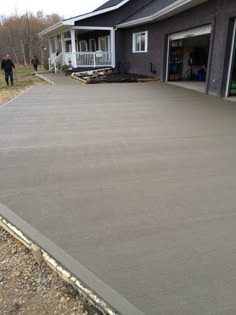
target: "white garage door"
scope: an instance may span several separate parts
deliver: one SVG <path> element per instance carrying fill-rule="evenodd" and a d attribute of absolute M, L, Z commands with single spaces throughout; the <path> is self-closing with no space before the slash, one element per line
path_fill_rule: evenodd
<path fill-rule="evenodd" d="M 190 37 L 193 37 L 202 35 L 211 34 L 212 28 L 212 26 L 211 25 L 208 25 L 204 26 L 180 32 L 169 35 L 169 39 L 170 41 L 182 39 Z"/>

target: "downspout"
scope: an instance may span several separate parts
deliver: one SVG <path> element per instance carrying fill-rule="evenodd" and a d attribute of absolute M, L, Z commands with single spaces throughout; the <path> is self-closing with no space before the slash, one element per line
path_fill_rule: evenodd
<path fill-rule="evenodd" d="M 212 36 L 210 44 L 210 50 L 208 58 L 209 63 L 208 68 L 207 74 L 207 78 L 205 92 L 207 94 L 209 94 L 209 90 L 211 73 L 212 65 L 213 51 L 215 42 L 216 30 L 216 16 L 215 14 L 214 19 L 212 25 Z"/>
<path fill-rule="evenodd" d="M 116 64 L 116 35 L 117 27 L 114 27 L 113 30 L 113 51 L 112 62 L 112 66 L 115 70 Z"/>

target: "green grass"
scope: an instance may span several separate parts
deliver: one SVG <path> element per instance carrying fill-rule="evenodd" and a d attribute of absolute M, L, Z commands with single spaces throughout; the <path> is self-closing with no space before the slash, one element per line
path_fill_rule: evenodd
<path fill-rule="evenodd" d="M 33 71 L 33 68 L 29 66 L 23 67 L 25 66 L 16 66 L 16 70 L 15 68 L 13 73 L 14 79 L 14 88 L 21 89 L 23 89 L 32 85 L 35 85 L 37 80 L 39 79 L 32 75 Z M 7 88 L 6 85 L 4 73 L 5 72 L 1 71 L 0 80 L 0 90 L 3 89 Z"/>
<path fill-rule="evenodd" d="M 29 66 L 23 67 L 25 66 L 16 66 L 16 70 L 15 68 L 13 75 L 14 79 L 14 84 L 13 88 L 12 86 L 7 87 L 6 85 L 5 78 L 3 71 L 0 72 L 0 105 L 4 104 L 6 102 L 17 95 L 22 91 L 33 85 L 43 85 L 46 83 L 41 80 L 32 74 L 33 74 L 33 68 Z"/>

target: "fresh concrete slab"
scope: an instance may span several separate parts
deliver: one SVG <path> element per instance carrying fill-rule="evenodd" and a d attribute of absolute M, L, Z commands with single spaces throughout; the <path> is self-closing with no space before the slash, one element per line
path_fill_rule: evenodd
<path fill-rule="evenodd" d="M 236 199 L 235 195 L 236 179 L 235 167 L 236 155 L 236 108 L 234 103 L 165 84 L 157 83 L 134 84 L 88 85 L 72 84 L 33 88 L 0 110 L 0 201 L 44 236 L 63 250 L 142 312 L 149 315 L 196 314 L 235 314 L 236 310 L 236 248 Z"/>
<path fill-rule="evenodd" d="M 169 81 L 171 82 L 167 82 L 170 84 L 187 89 L 188 89 L 202 93 L 205 93 L 206 89 L 206 82 L 194 81 Z"/>

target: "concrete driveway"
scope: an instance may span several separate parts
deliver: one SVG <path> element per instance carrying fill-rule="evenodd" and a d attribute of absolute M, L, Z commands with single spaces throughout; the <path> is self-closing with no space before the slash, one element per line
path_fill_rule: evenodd
<path fill-rule="evenodd" d="M 236 308 L 236 148 L 236 108 L 235 103 L 160 83 L 142 84 L 80 85 L 60 85 L 34 88 L 0 109 L 0 201 L 7 207 L 88 269 L 92 278 L 101 280 L 97 287 L 107 288 L 104 292 L 105 298 L 124 314 L 171 315 L 236 314 Z M 113 296 L 109 301 L 109 289 Z"/>

